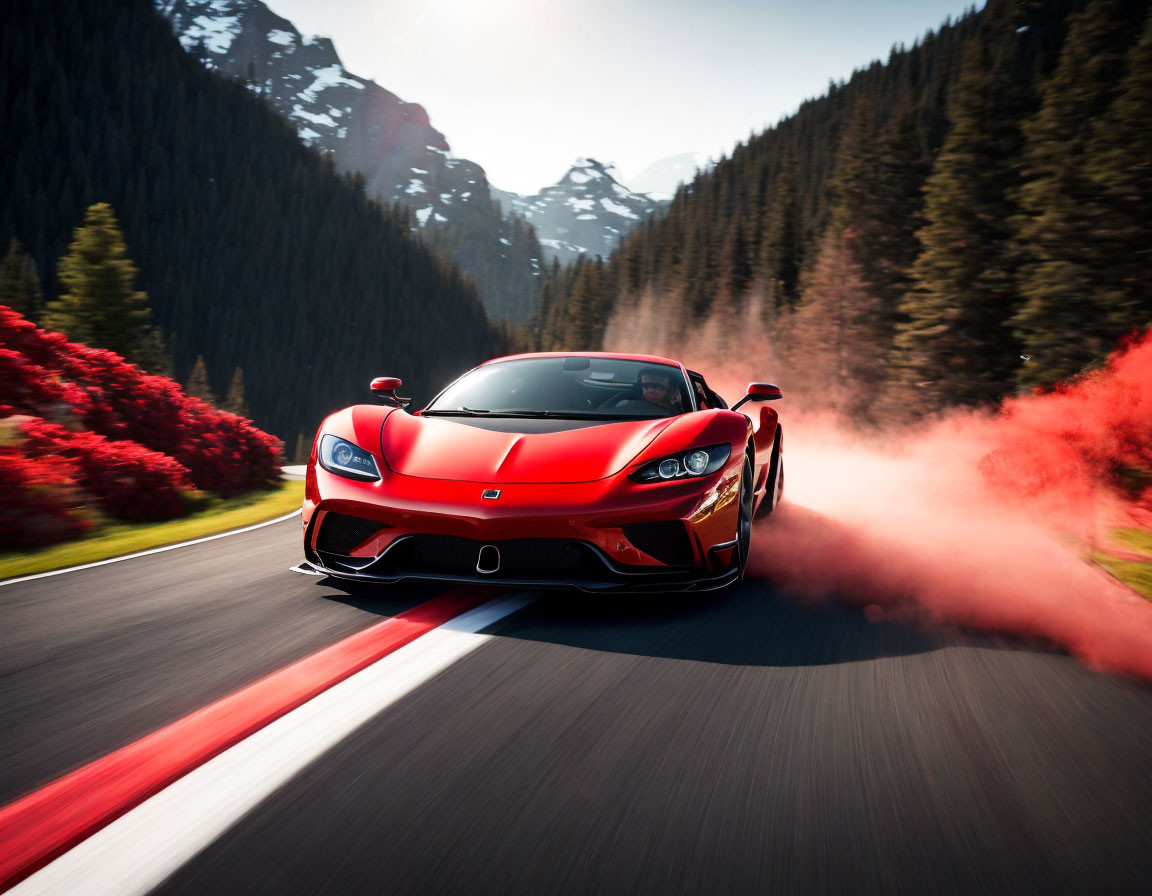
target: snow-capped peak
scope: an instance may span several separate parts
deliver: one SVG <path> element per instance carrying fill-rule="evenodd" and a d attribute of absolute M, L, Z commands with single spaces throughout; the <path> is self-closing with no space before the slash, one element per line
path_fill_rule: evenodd
<path fill-rule="evenodd" d="M 533 224 L 543 246 L 563 261 L 571 260 L 581 254 L 608 256 L 621 237 L 660 208 L 661 204 L 642 194 L 635 193 L 614 179 L 614 166 L 589 157 L 577 159 L 557 183 L 544 188 L 532 197 L 493 191 L 505 210 L 517 213 Z"/>

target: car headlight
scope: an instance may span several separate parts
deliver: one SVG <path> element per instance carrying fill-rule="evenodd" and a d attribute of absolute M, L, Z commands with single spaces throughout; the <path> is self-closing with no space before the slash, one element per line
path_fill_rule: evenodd
<path fill-rule="evenodd" d="M 345 440 L 330 434 L 325 434 L 321 440 L 318 455 L 319 462 L 323 468 L 334 474 L 361 481 L 375 481 L 381 478 L 376 462 L 370 453 Z"/>
<path fill-rule="evenodd" d="M 659 459 L 646 464 L 631 474 L 630 478 L 636 481 L 645 483 L 699 477 L 714 473 L 724 466 L 731 454 L 731 444 L 725 443 L 718 445 L 696 449 Z"/>

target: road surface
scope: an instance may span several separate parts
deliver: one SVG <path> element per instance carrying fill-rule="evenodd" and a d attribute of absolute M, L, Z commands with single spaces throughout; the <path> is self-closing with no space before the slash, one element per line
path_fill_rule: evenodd
<path fill-rule="evenodd" d="M 162 893 L 997 893 L 1152 892 L 1152 687 L 1095 673 L 1060 653 L 961 633 L 870 622 L 853 609 L 796 607 L 764 581 L 749 581 L 731 595 L 632 599 L 539 595 L 486 629 L 490 638 L 363 724 L 281 786 L 162 883 Z M 278 669 L 428 600 L 445 588 L 362 589 L 287 572 L 300 557 L 298 519 L 232 537 L 114 564 L 0 587 L 0 803 L 9 803 Z"/>

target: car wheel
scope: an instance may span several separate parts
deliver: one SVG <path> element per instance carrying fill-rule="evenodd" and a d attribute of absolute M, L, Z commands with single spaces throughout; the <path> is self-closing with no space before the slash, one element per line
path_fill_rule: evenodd
<path fill-rule="evenodd" d="M 757 513 L 757 518 L 762 518 L 771 513 L 778 505 L 782 497 L 784 489 L 784 464 L 779 436 L 773 446 L 773 451 L 770 463 L 766 492 Z"/>
<path fill-rule="evenodd" d="M 750 551 L 751 536 L 755 494 L 754 469 L 751 461 L 746 455 L 741 475 L 736 536 L 736 549 L 734 553 L 735 566 L 738 570 L 738 576 L 732 584 L 737 585 L 744 580 Z"/>

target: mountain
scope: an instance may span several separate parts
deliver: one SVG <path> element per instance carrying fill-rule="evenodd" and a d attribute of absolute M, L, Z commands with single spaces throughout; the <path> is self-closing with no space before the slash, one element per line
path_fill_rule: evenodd
<path fill-rule="evenodd" d="M 374 375 L 398 375 L 416 398 L 429 396 L 451 377 L 504 347 L 490 326 L 473 286 L 413 237 L 407 219 L 371 200 L 354 179 L 338 173 L 330 160 L 302 145 L 294 129 L 249 89 L 211 73 L 181 48 L 168 22 L 145 0 L 56 0 L 52 3 L 0 4 L 0 42 L 6 53 L 4 71 L 24 74 L 0 80 L 0 109 L 7 126 L 0 129 L 0 166 L 7 186 L 0 193 L 0 246 L 17 237 L 37 263 L 46 298 L 59 292 L 54 269 L 89 204 L 107 201 L 115 211 L 155 316 L 172 350 L 175 372 L 183 380 L 198 355 L 204 355 L 211 383 L 219 393 L 239 366 L 254 421 L 292 443 L 333 409 L 367 397 L 367 384 Z"/>
<path fill-rule="evenodd" d="M 625 182 L 632 191 L 648 194 L 650 198 L 658 200 L 670 200 L 680 186 L 693 180 L 698 172 L 710 170 L 712 163 L 707 154 L 696 152 L 688 152 L 660 159 L 650 164 L 635 176 L 624 178 Z"/>
<path fill-rule="evenodd" d="M 417 222 L 444 221 L 458 206 L 488 201 L 479 187 L 486 182 L 483 171 L 474 162 L 450 158 L 450 148 L 443 134 L 431 126 L 427 112 L 419 104 L 406 102 L 374 82 L 346 71 L 329 38 L 302 35 L 290 21 L 276 14 L 259 0 L 154 0 L 158 10 L 169 19 L 182 46 L 209 67 L 241 80 L 288 119 L 306 144 L 331 155 L 339 170 L 361 172 L 369 192 L 386 202 L 400 202 L 413 208 Z"/>
<path fill-rule="evenodd" d="M 493 202 L 484 169 L 473 161 L 453 156 L 444 135 L 433 127 L 423 106 L 404 101 L 375 82 L 346 71 L 329 38 L 302 35 L 294 25 L 258 0 L 154 0 L 157 9 L 168 18 L 182 46 L 209 68 L 236 79 L 261 96 L 291 123 L 304 143 L 331 157 L 339 171 L 361 175 L 368 193 L 386 204 L 400 204 L 410 209 L 413 226 L 442 229 L 429 241 L 446 252 L 478 285 L 491 316 L 514 321 L 532 316 L 540 254 L 530 229 L 512 225 Z"/>
<path fill-rule="evenodd" d="M 558 182 L 529 197 L 495 190 L 495 196 L 506 212 L 517 214 L 534 227 L 541 246 L 564 264 L 582 255 L 608 257 L 622 237 L 662 208 L 663 203 L 629 189 L 618 182 L 611 172 L 611 168 L 594 159 L 580 157 Z"/>

